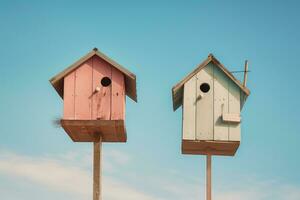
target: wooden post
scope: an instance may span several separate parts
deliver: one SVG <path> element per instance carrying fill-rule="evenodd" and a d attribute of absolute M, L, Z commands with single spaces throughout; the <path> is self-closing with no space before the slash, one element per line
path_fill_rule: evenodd
<path fill-rule="evenodd" d="M 245 63 L 244 74 L 243 86 L 246 87 L 247 78 L 248 68 L 248 62 L 246 59 Z"/>
<path fill-rule="evenodd" d="M 207 200 L 211 200 L 212 195 L 211 194 L 211 155 L 208 154 L 207 156 L 206 167 L 206 198 Z"/>
<path fill-rule="evenodd" d="M 101 192 L 102 187 L 101 182 L 101 164 L 102 138 L 100 134 L 99 137 L 98 141 L 94 142 L 94 154 L 93 171 L 93 200 L 100 200 L 102 199 Z"/>

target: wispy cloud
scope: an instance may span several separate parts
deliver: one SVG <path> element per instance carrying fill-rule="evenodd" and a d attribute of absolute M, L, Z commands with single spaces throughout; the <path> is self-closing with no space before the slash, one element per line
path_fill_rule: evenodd
<path fill-rule="evenodd" d="M 27 184 L 34 185 L 34 188 L 43 188 L 47 187 L 56 193 L 66 193 L 75 194 L 78 200 L 91 199 L 92 191 L 91 152 L 81 153 L 75 152 L 52 156 L 28 156 L 5 151 L 0 151 L 0 177 L 3 176 L 16 180 L 26 180 Z M 145 174 L 139 179 L 144 180 L 147 176 L 147 179 L 142 186 L 133 184 L 125 178 L 118 178 L 111 175 L 105 175 L 103 179 L 103 194 L 105 200 L 167 200 L 204 199 L 205 184 L 194 177 L 185 177 L 175 169 L 170 169 L 164 173 L 171 175 L 164 177 L 158 177 L 153 174 Z M 235 186 L 214 187 L 213 194 L 214 199 L 219 200 L 248 200 L 252 199 L 261 200 L 300 200 L 300 186 L 291 184 L 285 184 L 278 181 L 262 180 L 250 178 L 248 179 L 240 180 L 240 184 Z M 114 166 L 126 166 L 133 161 L 131 157 L 122 152 L 113 150 L 106 152 L 107 156 L 103 158 L 107 164 L 106 170 L 117 170 Z M 8 192 L 1 190 L 1 195 L 5 196 L 10 199 L 13 189 Z M 50 195 L 48 199 L 53 199 Z M 29 193 L 35 191 L 26 191 Z M 151 184 L 151 188 L 147 187 Z"/>
<path fill-rule="evenodd" d="M 30 156 L 20 155 L 8 152 L 0 152 L 0 175 L 3 174 L 16 178 L 26 179 L 31 184 L 35 184 L 37 188 L 46 186 L 58 192 L 66 192 L 76 194 L 81 196 L 81 199 L 91 198 L 92 188 L 92 176 L 91 171 L 88 171 L 82 161 L 77 160 L 79 156 L 75 153 L 68 153 L 64 155 L 59 155 L 56 157 L 52 157 L 46 156 L 46 158 Z M 145 194 L 119 180 L 116 180 L 112 177 L 103 177 L 103 193 L 105 199 L 114 200 L 124 199 L 125 200 L 152 200 L 157 199 L 148 194 Z M 113 151 L 107 153 L 112 156 L 107 163 L 113 162 L 124 164 L 129 160 L 129 156 L 123 155 L 122 152 Z M 81 156 L 84 161 L 86 156 Z M 75 166 L 75 160 L 77 161 Z"/>

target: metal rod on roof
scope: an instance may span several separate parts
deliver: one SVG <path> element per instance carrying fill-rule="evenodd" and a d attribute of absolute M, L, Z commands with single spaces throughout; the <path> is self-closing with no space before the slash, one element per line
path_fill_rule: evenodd
<path fill-rule="evenodd" d="M 245 63 L 244 75 L 243 86 L 246 87 L 247 78 L 248 68 L 248 60 L 246 60 Z"/>
<path fill-rule="evenodd" d="M 230 73 L 245 73 L 245 71 L 243 70 L 239 70 L 241 71 L 230 71 Z M 251 72 L 249 69 L 247 72 Z"/>

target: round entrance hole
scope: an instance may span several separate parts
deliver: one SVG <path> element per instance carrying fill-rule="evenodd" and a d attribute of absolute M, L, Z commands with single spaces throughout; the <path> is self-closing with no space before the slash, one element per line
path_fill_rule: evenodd
<path fill-rule="evenodd" d="M 202 83 L 200 86 L 200 90 L 204 93 L 205 93 L 209 92 L 210 88 L 209 84 L 207 83 Z"/>
<path fill-rule="evenodd" d="M 101 85 L 104 87 L 108 87 L 111 83 L 111 79 L 108 77 L 103 77 L 101 80 Z"/>

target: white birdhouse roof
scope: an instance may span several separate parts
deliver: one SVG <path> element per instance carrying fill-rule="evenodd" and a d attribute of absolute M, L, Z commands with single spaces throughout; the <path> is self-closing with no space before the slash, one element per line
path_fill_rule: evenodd
<path fill-rule="evenodd" d="M 221 69 L 241 90 L 246 96 L 249 96 L 250 94 L 250 90 L 246 87 L 236 78 L 234 76 L 231 72 L 227 70 L 225 66 L 218 61 L 212 54 L 209 54 L 208 58 L 198 65 L 196 69 L 195 69 L 183 79 L 172 88 L 172 92 L 173 106 L 174 111 L 183 104 L 183 96 L 184 84 L 200 71 L 203 69 L 211 62 Z"/>

